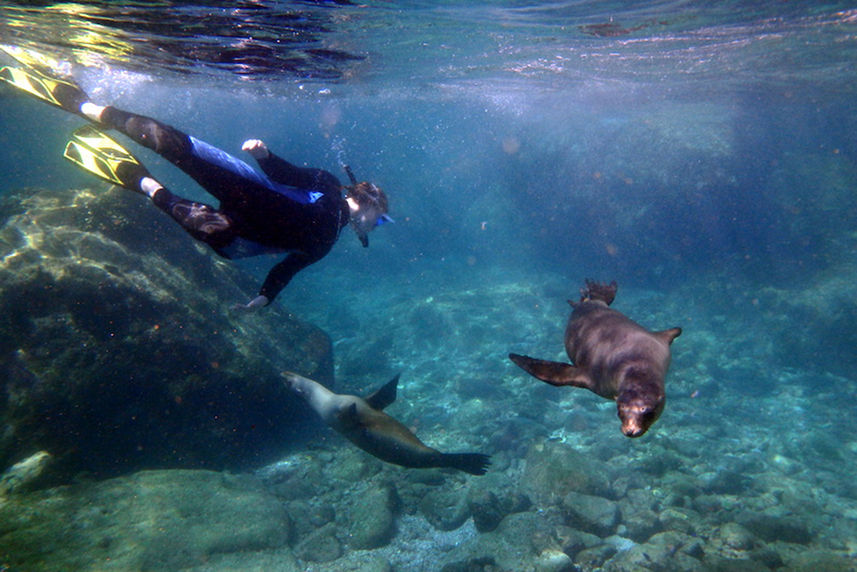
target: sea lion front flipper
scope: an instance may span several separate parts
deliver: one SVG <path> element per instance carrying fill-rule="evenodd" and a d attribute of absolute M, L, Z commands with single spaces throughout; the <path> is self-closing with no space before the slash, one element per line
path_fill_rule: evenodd
<path fill-rule="evenodd" d="M 392 380 L 364 399 L 373 409 L 382 410 L 394 402 L 397 396 L 397 386 L 400 376 L 398 373 Z"/>
<path fill-rule="evenodd" d="M 655 337 L 669 345 L 674 341 L 674 339 L 680 336 L 682 332 L 682 329 L 678 327 L 673 328 L 653 333 Z"/>
<path fill-rule="evenodd" d="M 538 359 L 512 353 L 508 356 L 513 362 L 533 376 L 545 382 L 555 386 L 565 386 L 569 385 L 592 390 L 593 386 L 592 380 L 584 371 L 569 364 Z"/>
<path fill-rule="evenodd" d="M 339 409 L 336 416 L 341 427 L 340 432 L 342 432 L 341 428 L 348 431 L 354 430 L 361 426 L 365 425 L 358 412 L 356 403 L 350 403 L 350 404 Z"/>

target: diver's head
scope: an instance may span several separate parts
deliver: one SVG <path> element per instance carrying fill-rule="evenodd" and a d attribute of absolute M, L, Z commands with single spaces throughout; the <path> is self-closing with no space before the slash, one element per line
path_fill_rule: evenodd
<path fill-rule="evenodd" d="M 386 222 L 393 222 L 387 214 L 388 206 L 388 200 L 384 192 L 375 184 L 364 181 L 355 183 L 346 187 L 346 197 L 350 210 L 350 223 L 364 247 L 368 247 L 368 233 L 376 227 Z"/>

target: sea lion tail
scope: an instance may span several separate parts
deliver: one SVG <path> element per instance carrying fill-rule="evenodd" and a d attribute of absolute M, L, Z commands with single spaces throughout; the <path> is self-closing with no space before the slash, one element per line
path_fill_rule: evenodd
<path fill-rule="evenodd" d="M 476 453 L 453 453 L 451 454 L 443 454 L 442 457 L 443 466 L 460 470 L 473 475 L 484 475 L 488 467 L 491 463 L 490 456 Z"/>

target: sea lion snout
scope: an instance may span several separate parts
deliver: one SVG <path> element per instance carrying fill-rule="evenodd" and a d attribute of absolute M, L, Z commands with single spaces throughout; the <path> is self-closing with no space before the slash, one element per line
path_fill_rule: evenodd
<path fill-rule="evenodd" d="M 631 419 L 623 419 L 621 430 L 625 436 L 632 438 L 642 436 L 649 427 L 642 427 L 638 420 L 633 418 Z"/>
<path fill-rule="evenodd" d="M 281 372 L 281 376 L 286 386 L 300 396 L 306 397 L 307 389 L 307 379 L 295 373 L 289 371 Z"/>
<path fill-rule="evenodd" d="M 617 400 L 618 416 L 622 422 L 621 430 L 624 435 L 632 438 L 642 436 L 657 419 L 664 407 L 664 397 L 647 399 L 636 394 L 635 396 L 621 396 Z"/>
<path fill-rule="evenodd" d="M 287 371 L 281 372 L 281 376 L 287 387 L 292 388 L 294 387 L 297 380 L 297 374 Z"/>

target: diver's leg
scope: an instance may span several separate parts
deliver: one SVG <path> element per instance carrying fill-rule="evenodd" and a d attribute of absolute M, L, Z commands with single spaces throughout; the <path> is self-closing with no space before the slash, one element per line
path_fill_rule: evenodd
<path fill-rule="evenodd" d="M 229 204 L 245 204 L 252 194 L 262 188 L 268 188 L 270 184 L 267 178 L 244 162 L 221 150 L 172 127 L 149 117 L 138 115 L 110 106 L 104 107 L 85 102 L 80 110 L 90 119 L 102 125 L 116 130 L 126 135 L 136 142 L 156 152 L 180 168 L 200 184 L 203 188 L 222 202 Z"/>
<path fill-rule="evenodd" d="M 168 214 L 184 228 L 188 233 L 196 239 L 206 243 L 219 252 L 236 238 L 231 218 L 209 205 L 188 200 L 177 196 L 150 178 L 144 178 L 141 182 L 141 186 L 150 196 L 157 207 Z"/>
<path fill-rule="evenodd" d="M 114 129 L 124 134 L 136 142 L 154 151 L 170 161 L 182 167 L 181 163 L 190 157 L 191 145 L 188 135 L 170 126 L 148 117 L 127 112 L 111 106 L 104 107 L 95 105 L 91 103 L 84 103 L 81 107 L 81 111 L 90 119 L 101 125 Z"/>

